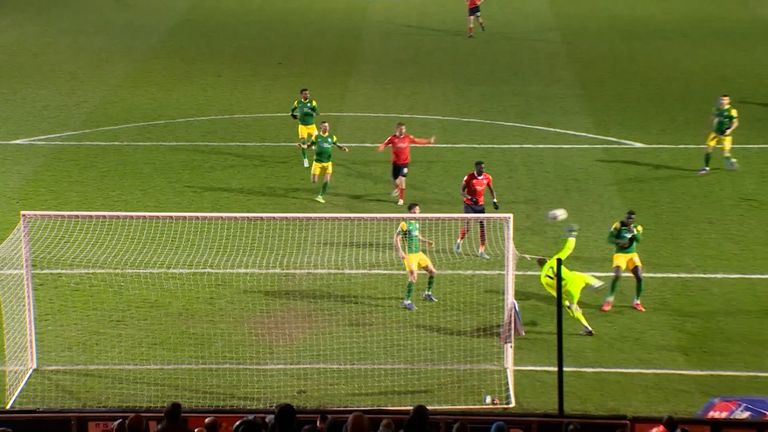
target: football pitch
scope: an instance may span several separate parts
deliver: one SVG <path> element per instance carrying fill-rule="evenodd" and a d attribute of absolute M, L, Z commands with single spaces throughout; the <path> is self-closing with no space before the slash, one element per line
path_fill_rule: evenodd
<path fill-rule="evenodd" d="M 712 396 L 765 394 L 768 378 L 765 306 L 768 302 L 764 181 L 768 176 L 768 51 L 768 6 L 757 0 L 733 0 L 726 5 L 690 0 L 663 2 L 536 0 L 484 2 L 486 30 L 467 40 L 464 3 L 417 0 L 282 1 L 46 2 L 35 0 L 1 5 L 0 47 L 8 54 L 2 65 L 4 109 L 0 111 L 0 237 L 8 236 L 19 220 L 19 210 L 136 211 L 149 212 L 391 213 L 404 211 L 391 198 L 389 154 L 374 150 L 402 120 L 414 136 L 437 136 L 437 146 L 413 148 L 406 201 L 418 202 L 426 213 L 461 213 L 459 184 L 477 159 L 485 161 L 504 212 L 515 214 L 514 241 L 522 254 L 553 255 L 562 244 L 563 225 L 545 221 L 547 210 L 564 206 L 582 230 L 568 267 L 594 273 L 609 282 L 612 248 L 605 240 L 609 227 L 628 209 L 634 209 L 645 230 L 639 249 L 647 274 L 642 315 L 629 307 L 635 286 L 629 275 L 622 280 L 614 310 L 602 314 L 598 309 L 605 291 L 586 291 L 580 301 L 597 336 L 580 338 L 576 321 L 565 318 L 566 410 L 572 414 L 692 414 Z M 554 300 L 539 286 L 533 262 L 521 260 L 515 290 L 528 334 L 515 343 L 516 412 L 556 411 Z M 320 186 L 311 184 L 294 145 L 296 125 L 287 112 L 301 87 L 309 87 L 332 131 L 351 152 L 334 152 L 334 174 L 325 205 L 312 201 Z M 60 309 L 117 308 L 127 299 L 105 282 L 104 295 L 38 292 L 40 321 L 60 332 L 39 335 L 41 353 L 67 359 L 67 327 L 95 336 L 104 330 L 97 320 L 57 323 Z M 337 295 L 355 296 L 387 322 L 426 316 L 440 321 L 440 307 L 452 312 L 450 295 L 430 309 L 408 313 L 398 308 L 405 284 L 404 274 L 372 293 L 322 287 L 285 307 L 313 309 L 320 319 L 343 312 Z M 698 176 L 710 110 L 721 93 L 730 93 L 742 121 L 733 138 L 740 171 L 726 171 L 718 149 L 709 176 Z M 384 389 L 355 388 L 356 371 L 341 371 L 339 389 L 319 389 L 300 396 L 311 404 L 328 405 L 336 391 L 352 391 L 386 406 L 438 394 L 441 389 L 424 384 L 441 371 L 404 375 Z M 219 389 L 157 384 L 150 371 L 138 371 L 134 382 L 146 386 L 155 399 L 131 399 L 131 388 L 118 389 L 117 405 L 155 404 L 209 390 L 214 407 L 247 402 L 236 371 L 224 371 Z M 86 405 L 110 371 L 78 370 L 79 384 L 57 380 L 57 370 L 34 375 L 29 384 L 46 379 L 63 406 Z M 146 331 L 147 345 L 162 344 L 167 361 L 184 365 L 187 340 Z M 151 322 L 166 300 L 151 295 L 136 310 L 136 322 Z M 174 304 L 174 315 L 198 326 L 203 309 L 182 299 Z M 435 290 L 473 294 L 470 282 L 448 276 Z M 347 326 L 327 324 L 323 330 L 334 343 L 347 337 Z M 239 313 L 243 298 L 215 298 L 215 305 Z M 457 385 L 488 380 L 488 375 L 467 372 Z M 263 379 L 294 380 L 292 372 L 271 372 Z M 100 364 L 98 351 L 82 365 Z M 440 328 L 450 334 L 452 321 L 446 317 Z M 289 351 L 304 352 L 300 337 Z M 299 396 L 275 393 L 275 402 Z"/>

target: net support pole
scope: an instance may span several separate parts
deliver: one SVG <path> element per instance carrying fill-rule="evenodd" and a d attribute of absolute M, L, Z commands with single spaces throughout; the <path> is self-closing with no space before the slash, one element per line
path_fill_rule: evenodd
<path fill-rule="evenodd" d="M 562 271 L 563 260 L 557 257 L 556 264 L 556 308 L 557 358 L 557 389 L 558 415 L 562 418 L 565 414 L 564 405 L 564 372 L 563 349 L 563 315 L 562 306 L 563 295 Z"/>
<path fill-rule="evenodd" d="M 10 410 L 37 366 L 36 333 L 35 327 L 34 298 L 32 278 L 32 269 L 28 219 L 22 212 L 21 221 L 21 240 L 22 266 L 24 278 L 24 292 L 26 321 L 27 357 L 27 371 L 24 378 L 10 399 L 6 401 L 5 408 Z"/>
<path fill-rule="evenodd" d="M 513 220 L 510 215 L 505 231 L 505 253 L 506 257 L 505 268 L 505 291 L 504 300 L 505 312 L 504 316 L 511 320 L 507 322 L 505 326 L 508 331 L 508 337 L 503 337 L 504 349 L 504 365 L 506 373 L 509 405 L 515 406 L 514 383 L 513 371 L 514 365 L 514 329 L 517 324 L 517 318 L 514 313 L 516 305 L 514 289 L 515 283 L 515 250 L 513 238 Z"/>

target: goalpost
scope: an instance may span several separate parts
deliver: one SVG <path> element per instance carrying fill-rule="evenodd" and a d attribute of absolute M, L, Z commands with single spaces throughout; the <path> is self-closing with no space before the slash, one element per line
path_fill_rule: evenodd
<path fill-rule="evenodd" d="M 403 407 L 423 404 L 433 407 L 476 407 L 498 400 L 500 405 L 515 405 L 513 378 L 514 274 L 516 262 L 512 215 L 394 214 L 232 214 L 81 212 L 22 212 L 20 224 L 0 246 L 0 302 L 3 317 L 6 408 L 162 407 L 168 400 L 180 400 L 189 407 L 222 408 L 268 407 L 284 401 L 306 407 Z M 428 276 L 421 271 L 413 292 L 414 312 L 401 307 L 408 277 L 392 243 L 400 222 L 417 220 L 422 236 L 435 242 L 434 247 L 421 246 L 437 268 L 433 293 L 438 302 L 422 300 Z M 463 226 L 470 228 L 460 254 L 454 251 L 454 242 Z M 481 228 L 486 239 L 487 260 L 477 256 Z"/>

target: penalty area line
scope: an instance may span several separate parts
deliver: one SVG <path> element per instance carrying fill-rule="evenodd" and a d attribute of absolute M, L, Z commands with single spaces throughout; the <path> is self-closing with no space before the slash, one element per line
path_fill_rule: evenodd
<path fill-rule="evenodd" d="M 624 368 L 601 368 L 597 367 L 593 368 L 581 367 L 564 367 L 565 372 L 592 373 L 633 374 L 664 375 L 705 376 L 753 377 L 768 378 L 768 372 L 744 371 L 701 370 L 656 369 Z M 513 366 L 517 371 L 543 372 L 556 372 L 558 368 L 551 366 Z"/>
<path fill-rule="evenodd" d="M 330 274 L 365 275 L 375 274 L 384 275 L 400 275 L 404 272 L 400 270 L 362 269 L 250 269 L 246 268 L 234 269 L 190 268 L 192 269 L 47 269 L 33 270 L 33 274 L 168 274 L 317 274 L 321 275 Z M 768 274 L 736 274 L 714 273 L 644 273 L 644 277 L 661 278 L 696 279 L 768 279 Z M 440 274 L 453 275 L 481 275 L 495 276 L 505 274 L 504 270 L 442 270 Z M 516 271 L 515 275 L 530 276 L 540 276 L 540 271 Z M 601 277 L 612 276 L 613 272 L 586 272 L 592 275 Z M 24 270 L 0 270 L 0 274 L 22 274 Z"/>
<path fill-rule="evenodd" d="M 426 367 L 430 369 L 455 370 L 495 370 L 502 369 L 503 365 L 487 364 L 457 364 L 451 365 L 429 364 L 321 364 L 273 364 L 265 365 L 227 364 L 195 365 L 185 364 L 151 365 L 62 365 L 39 366 L 37 370 L 46 371 L 96 370 L 240 370 L 271 370 L 294 369 L 410 369 Z M 576 367 L 564 367 L 565 372 L 586 373 L 616 374 L 661 375 L 732 377 L 745 377 L 768 378 L 768 372 L 752 371 L 706 370 L 656 369 L 628 368 Z M 557 368 L 553 366 L 520 365 L 512 367 L 515 371 L 532 372 L 556 372 Z"/>
<path fill-rule="evenodd" d="M 206 142 L 184 141 L 177 142 L 149 141 L 134 142 L 128 141 L 0 141 L 0 144 L 11 145 L 44 145 L 67 146 L 155 146 L 159 147 L 168 146 L 217 146 L 240 147 L 295 147 L 297 143 L 279 142 Z M 422 147 L 426 148 L 512 148 L 553 149 L 588 149 L 592 148 L 653 149 L 701 149 L 703 145 L 681 145 L 647 144 L 640 146 L 631 146 L 616 144 L 535 144 L 527 143 L 505 144 L 446 143 L 439 143 Z M 344 145 L 351 147 L 378 147 L 378 143 L 345 143 Z M 768 144 L 739 145 L 739 148 L 768 148 Z"/>

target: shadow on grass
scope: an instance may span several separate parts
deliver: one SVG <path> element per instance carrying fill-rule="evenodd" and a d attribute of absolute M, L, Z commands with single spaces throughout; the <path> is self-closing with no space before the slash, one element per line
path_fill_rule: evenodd
<path fill-rule="evenodd" d="M 345 292 L 336 293 L 307 289 L 287 289 L 283 288 L 278 290 L 253 290 L 254 294 L 259 294 L 276 299 L 307 303 L 320 303 L 324 304 L 331 303 L 347 305 L 361 305 L 382 308 L 391 308 L 391 306 L 382 305 L 381 301 L 393 301 L 394 297 L 390 296 L 365 296 L 357 294 Z"/>
<path fill-rule="evenodd" d="M 500 335 L 500 329 L 499 325 L 493 325 L 478 327 L 471 329 L 458 329 L 453 327 L 439 326 L 441 325 L 422 324 L 421 328 L 434 333 L 445 336 L 469 337 L 480 338 L 484 338 L 493 337 L 498 338 Z"/>
<path fill-rule="evenodd" d="M 757 106 L 764 108 L 768 108 L 768 102 L 747 101 L 738 101 L 738 104 L 750 105 Z"/>
<path fill-rule="evenodd" d="M 677 166 L 654 163 L 629 160 L 601 159 L 597 159 L 596 162 L 612 164 L 616 164 L 627 165 L 650 168 L 658 170 L 668 170 L 694 173 L 698 171 L 697 169 L 685 168 Z"/>
<path fill-rule="evenodd" d="M 371 397 L 384 396 L 399 396 L 422 395 L 435 393 L 431 390 L 423 389 L 400 389 L 396 390 L 390 389 L 378 391 L 360 392 L 349 393 L 354 396 L 367 396 Z"/>

